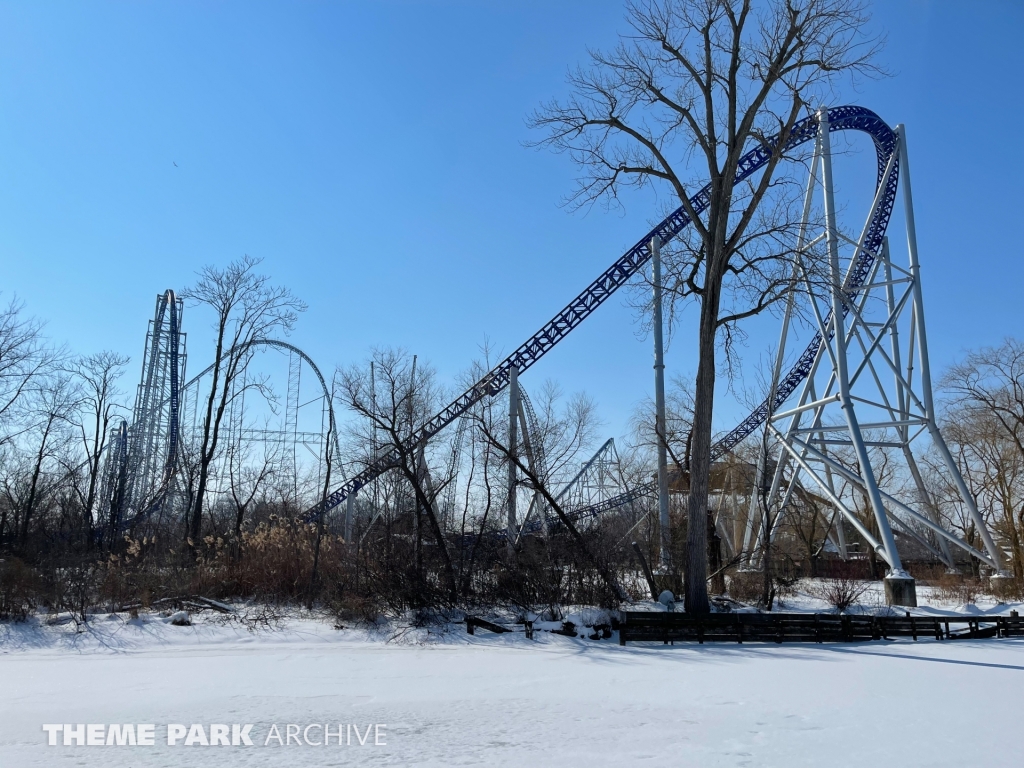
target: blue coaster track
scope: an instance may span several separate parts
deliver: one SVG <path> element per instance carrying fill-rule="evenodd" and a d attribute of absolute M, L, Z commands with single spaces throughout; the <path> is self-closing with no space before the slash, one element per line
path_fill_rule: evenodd
<path fill-rule="evenodd" d="M 675 238 L 691 221 L 681 206 L 657 225 L 531 337 L 469 389 L 424 424 L 410 437 L 407 447 L 411 449 L 434 436 L 485 397 L 496 395 L 508 385 L 511 369 L 514 365 L 520 374 L 538 361 L 644 267 L 651 257 L 650 242 L 656 236 L 663 245 Z M 866 239 L 844 286 L 848 302 L 854 298 L 870 272 L 876 251 L 880 250 L 895 202 L 899 178 L 898 157 L 894 161 L 892 171 L 886 180 L 885 171 L 898 147 L 898 136 L 879 116 L 867 108 L 856 106 L 842 106 L 828 109 L 829 132 L 853 130 L 867 133 L 874 142 L 877 160 L 876 190 L 884 181 L 885 187 L 868 228 Z M 712 459 L 720 458 L 763 424 L 769 415 L 791 395 L 810 372 L 823 340 L 819 334 L 814 337 L 795 364 L 781 379 L 773 402 L 765 400 L 728 434 L 713 446 Z M 396 466 L 398 451 L 394 450 L 382 456 L 330 494 L 324 507 L 317 506 L 307 511 L 304 519 L 312 520 L 332 509 L 384 472 Z M 776 139 L 753 149 L 740 160 L 734 184 L 744 181 L 766 165 L 780 140 Z M 818 116 L 809 116 L 795 124 L 782 148 L 783 154 L 817 137 L 819 129 Z M 642 487 L 592 508 L 577 511 L 575 517 L 586 517 L 621 505 L 650 492 Z M 690 201 L 694 211 L 700 215 L 710 204 L 710 183 L 700 190 Z"/>

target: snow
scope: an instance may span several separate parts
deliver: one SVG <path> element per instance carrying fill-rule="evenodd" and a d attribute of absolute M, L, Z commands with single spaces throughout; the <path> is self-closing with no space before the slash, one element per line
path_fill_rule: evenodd
<path fill-rule="evenodd" d="M 299 613 L 286 617 L 277 628 L 251 632 L 234 617 L 201 613 L 190 626 L 175 626 L 158 615 L 95 617 L 87 624 L 0 624 L 0 766 L 213 766 L 450 765 L 847 766 L 878 764 L 917 766 L 1018 766 L 1024 677 L 1024 640 L 906 641 L 821 645 L 617 645 L 615 639 L 595 641 L 538 632 L 532 642 L 521 633 L 467 635 L 464 629 L 334 629 L 332 621 Z M 156 723 L 155 746 L 62 746 L 48 746 L 43 723 Z M 386 746 L 308 746 L 263 744 L 272 726 L 323 724 L 386 724 Z M 251 724 L 252 746 L 166 746 L 167 724 Z M 993 613 L 997 606 L 984 605 L 977 612 Z"/>

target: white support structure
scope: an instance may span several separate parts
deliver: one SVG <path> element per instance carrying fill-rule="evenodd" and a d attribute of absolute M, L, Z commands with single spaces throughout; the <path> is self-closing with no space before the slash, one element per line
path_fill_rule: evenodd
<path fill-rule="evenodd" d="M 660 243 L 658 238 L 653 238 L 650 243 L 652 258 L 652 273 L 653 295 L 652 321 L 653 329 L 655 385 L 655 421 L 657 448 L 657 475 L 660 540 L 659 555 L 661 572 L 667 574 L 671 566 L 671 540 L 667 459 L 666 407 L 665 398 L 662 297 L 662 278 L 660 252 Z"/>
<path fill-rule="evenodd" d="M 509 402 L 509 450 L 511 455 L 524 462 L 530 473 L 542 483 L 547 481 L 547 469 L 544 457 L 543 436 L 527 392 L 519 383 L 517 370 L 514 366 L 510 371 Z M 535 518 L 540 522 L 542 532 L 546 537 L 548 533 L 546 506 L 540 488 L 529 488 L 533 483 L 520 483 L 517 465 L 510 458 L 507 492 L 507 538 L 510 555 L 513 554 L 526 525 Z M 525 487 L 530 494 L 527 511 L 520 522 L 518 513 L 520 493 Z"/>
<path fill-rule="evenodd" d="M 516 456 L 518 451 L 518 435 L 520 400 L 518 380 L 518 370 L 514 365 L 510 371 L 509 394 L 509 421 L 508 448 L 510 455 L 508 463 L 507 512 L 507 543 L 510 556 L 515 550 L 515 543 L 518 532 L 516 501 L 518 481 L 517 476 L 517 466 L 510 456 Z"/>
<path fill-rule="evenodd" d="M 344 521 L 344 539 L 346 544 L 351 543 L 353 530 L 354 516 L 354 505 L 356 494 L 352 493 L 346 500 L 346 509 Z"/>
<path fill-rule="evenodd" d="M 787 308 L 772 382 L 773 394 L 784 359 L 796 312 L 801 311 L 822 338 L 810 373 L 789 402 L 769 415 L 766 429 L 773 442 L 757 467 L 773 473 L 768 506 L 783 515 L 798 486 L 810 489 L 831 503 L 841 518 L 835 522 L 840 553 L 845 557 L 847 544 L 841 521 L 851 524 L 889 567 L 885 590 L 892 604 L 915 605 L 914 583 L 903 567 L 893 527 L 953 568 L 951 544 L 978 558 L 997 575 L 1003 574 L 1003 554 L 993 540 L 939 430 L 932 392 L 905 129 L 898 125 L 899 150 L 888 164 L 859 239 L 844 234 L 837 220 L 832 177 L 832 159 L 827 112 L 823 109 L 794 265 L 794 287 Z M 898 172 L 907 232 L 906 260 L 901 264 L 890 252 L 888 240 L 874 257 L 869 277 L 855 293 L 846 288 L 853 265 L 864 250 L 871 221 L 888 177 Z M 928 437 L 946 480 L 980 534 L 985 551 L 974 548 L 946 528 L 917 460 Z M 756 564 L 763 535 L 772 535 L 752 502 L 743 544 Z M 822 221 L 812 222 L 810 202 L 814 188 L 820 189 Z M 893 487 L 901 483 L 914 490 L 909 498 L 884 492 L 880 486 Z M 760 527 L 761 533 L 754 542 L 753 528 Z M 824 232 L 812 238 L 812 226 Z"/>

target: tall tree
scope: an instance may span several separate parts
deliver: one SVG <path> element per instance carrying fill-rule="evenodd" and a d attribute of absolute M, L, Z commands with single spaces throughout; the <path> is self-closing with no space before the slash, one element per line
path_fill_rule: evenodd
<path fill-rule="evenodd" d="M 429 582 L 423 557 L 423 533 L 421 521 L 425 518 L 435 545 L 445 589 L 452 599 L 457 595 L 458 585 L 452 560 L 439 517 L 440 495 L 451 478 L 433 479 L 427 465 L 426 445 L 411 443 L 410 437 L 418 425 L 436 410 L 443 397 L 436 384 L 434 370 L 423 364 L 418 365 L 404 350 L 380 349 L 374 351 L 371 365 L 350 367 L 338 372 L 338 396 L 359 418 L 348 427 L 349 436 L 359 455 L 354 459 L 357 464 L 369 464 L 385 452 L 395 451 L 396 468 L 412 498 L 407 497 L 413 523 L 414 569 L 419 600 L 425 597 Z"/>
<path fill-rule="evenodd" d="M 532 114 L 530 125 L 548 134 L 536 144 L 567 152 L 584 173 L 568 204 L 581 207 L 601 199 L 617 205 L 622 188 L 652 186 L 668 192 L 691 218 L 690 232 L 672 252 L 663 252 L 674 278 L 669 288 L 674 301 L 693 300 L 699 308 L 698 355 L 690 461 L 691 474 L 685 591 L 687 612 L 707 613 L 706 519 L 717 350 L 739 321 L 770 308 L 785 293 L 787 246 L 796 218 L 787 199 L 783 147 L 796 122 L 831 95 L 838 76 L 878 72 L 871 62 L 880 44 L 866 33 L 867 15 L 861 0 L 638 0 L 627 4 L 629 31 L 612 52 L 591 51 L 589 67 L 572 70 L 568 79 L 573 95 L 565 102 L 551 101 Z M 732 186 L 742 155 L 759 143 L 772 151 L 761 175 L 741 187 Z M 710 182 L 710 206 L 698 216 L 691 203 L 691 193 Z"/>
<path fill-rule="evenodd" d="M 272 338 L 277 334 L 289 334 L 306 305 L 292 294 L 288 288 L 272 285 L 269 277 L 254 272 L 261 261 L 247 255 L 223 268 L 208 266 L 201 271 L 197 283 L 183 291 L 183 297 L 193 305 L 204 305 L 212 310 L 215 352 L 210 389 L 207 397 L 197 464 L 197 477 L 188 529 L 189 547 L 196 547 L 202 531 L 202 519 L 211 466 L 217 455 L 223 418 L 235 390 L 233 384 L 245 371 L 252 354 L 251 343 L 263 339 Z"/>
<path fill-rule="evenodd" d="M 964 478 L 982 513 L 991 527 L 1008 545 L 1011 556 L 1011 564 L 1016 580 L 1024 579 L 1024 547 L 1021 542 L 1024 531 L 1024 455 L 996 417 L 989 411 L 968 405 L 958 404 L 947 409 L 943 429 Z"/>
<path fill-rule="evenodd" d="M 37 387 L 60 359 L 64 351 L 50 348 L 45 342 L 42 333 L 43 323 L 24 314 L 24 303 L 13 297 L 5 306 L 0 307 L 0 447 L 14 439 L 32 423 L 17 418 L 19 406 L 23 404 L 27 395 Z"/>
<path fill-rule="evenodd" d="M 949 396 L 946 413 L 946 423 L 963 472 L 985 512 L 996 513 L 994 523 L 1011 546 L 1015 576 L 1023 577 L 1024 500 L 1021 489 L 1021 468 L 1024 463 L 1024 342 L 1008 337 L 1000 346 L 973 351 L 962 361 L 951 367 L 942 380 L 942 387 Z"/>
<path fill-rule="evenodd" d="M 71 426 L 76 420 L 82 400 L 82 391 L 77 381 L 63 371 L 48 375 L 33 395 L 30 411 L 34 425 L 29 435 L 36 441 L 32 457 L 27 493 L 19 511 L 20 521 L 19 541 L 23 549 L 27 546 L 31 522 L 34 518 L 43 495 L 41 491 L 47 464 L 71 442 L 73 434 Z"/>
<path fill-rule="evenodd" d="M 118 399 L 124 394 L 117 388 L 117 380 L 122 376 L 129 357 L 108 350 L 91 355 L 83 356 L 72 361 L 69 370 L 78 382 L 82 393 L 82 417 L 77 425 L 80 433 L 87 468 L 85 493 L 80 499 L 86 519 L 94 526 L 98 520 L 94 508 L 99 487 L 102 456 L 105 450 L 113 416 L 118 408 L 122 406 Z"/>
<path fill-rule="evenodd" d="M 594 569 L 607 587 L 609 595 L 618 600 L 626 599 L 626 593 L 618 583 L 602 554 L 594 551 L 558 497 L 556 485 L 570 478 L 578 468 L 582 450 L 593 443 L 597 422 L 595 404 L 584 393 L 575 394 L 564 406 L 560 405 L 561 391 L 553 382 L 547 382 L 539 393 L 536 411 L 537 421 L 520 435 L 522 446 L 510 446 L 507 435 L 495 429 L 495 422 L 484 414 L 477 414 L 475 425 L 486 446 L 493 451 L 501 462 L 515 466 L 519 484 L 531 491 L 535 499 L 519 522 L 521 530 L 531 522 L 546 521 L 556 518 L 567 531 L 584 562 Z M 546 574 L 551 589 L 561 576 L 554 564 L 549 563 Z"/>

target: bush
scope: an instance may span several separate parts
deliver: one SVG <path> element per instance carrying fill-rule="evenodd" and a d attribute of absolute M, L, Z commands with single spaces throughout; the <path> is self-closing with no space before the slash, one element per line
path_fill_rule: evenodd
<path fill-rule="evenodd" d="M 941 600 L 959 605 L 975 604 L 979 596 L 985 592 L 980 580 L 973 578 L 966 578 L 960 574 L 952 574 L 946 573 L 939 578 L 937 593 Z"/>
<path fill-rule="evenodd" d="M 24 562 L 17 558 L 0 560 L 0 619 L 20 621 L 24 621 L 27 617 L 29 612 L 35 607 L 34 596 L 38 591 L 38 580 L 33 572 Z"/>
<path fill-rule="evenodd" d="M 1024 581 L 1016 578 L 1012 579 L 1000 579 L 993 583 L 992 590 L 992 594 L 999 600 L 1003 602 L 1018 602 L 1024 600 Z"/>
<path fill-rule="evenodd" d="M 870 582 L 844 577 L 834 577 L 821 580 L 810 588 L 811 594 L 825 601 L 838 613 L 844 613 L 857 603 L 861 597 L 869 588 Z"/>
<path fill-rule="evenodd" d="M 759 602 L 762 596 L 764 575 L 759 571 L 745 570 L 736 572 L 729 577 L 727 586 L 729 595 L 734 599 L 742 603 L 753 604 Z"/>

